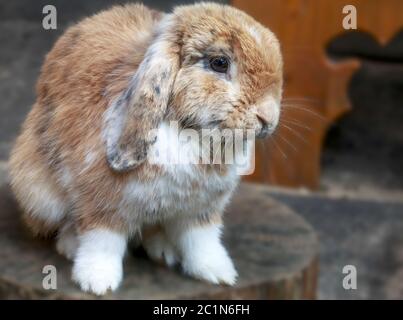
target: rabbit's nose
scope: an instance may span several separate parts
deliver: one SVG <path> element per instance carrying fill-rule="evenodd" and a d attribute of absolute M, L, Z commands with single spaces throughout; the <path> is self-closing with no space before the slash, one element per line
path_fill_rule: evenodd
<path fill-rule="evenodd" d="M 271 122 L 272 117 L 271 110 L 271 106 L 263 106 L 261 105 L 257 107 L 257 111 L 256 115 L 258 119 L 262 124 L 269 125 Z"/>
<path fill-rule="evenodd" d="M 272 97 L 270 97 L 256 107 L 256 116 L 261 126 L 260 131 L 257 136 L 258 138 L 265 137 L 269 134 L 273 132 L 277 124 L 278 120 L 278 105 Z"/>

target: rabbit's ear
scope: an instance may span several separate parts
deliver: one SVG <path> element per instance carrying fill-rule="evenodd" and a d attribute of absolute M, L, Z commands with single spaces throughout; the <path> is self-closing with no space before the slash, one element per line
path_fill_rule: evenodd
<path fill-rule="evenodd" d="M 156 140 L 156 132 L 166 113 L 174 80 L 179 67 L 179 43 L 166 35 L 160 34 L 149 48 L 125 92 L 109 106 L 105 116 L 104 140 L 106 144 L 107 160 L 110 167 L 117 171 L 128 171 L 146 160 L 149 148 Z"/>

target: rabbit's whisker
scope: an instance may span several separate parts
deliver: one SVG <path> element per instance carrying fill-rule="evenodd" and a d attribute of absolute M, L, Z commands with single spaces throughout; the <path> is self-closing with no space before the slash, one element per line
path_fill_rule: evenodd
<path fill-rule="evenodd" d="M 294 109 L 306 112 L 313 115 L 323 122 L 327 122 L 327 119 L 323 117 L 323 116 L 316 112 L 308 108 L 305 107 L 307 106 L 297 105 L 290 105 L 284 104 L 283 103 L 282 108 L 287 109 Z"/>
<path fill-rule="evenodd" d="M 298 152 L 298 148 L 288 140 L 286 139 L 280 135 L 276 136 L 283 141 L 289 146 L 296 152 Z"/>
<path fill-rule="evenodd" d="M 312 131 L 312 128 L 304 125 L 301 123 L 295 120 L 285 119 L 280 119 L 280 122 L 291 124 L 292 124 L 298 127 L 305 129 L 309 131 Z"/>
<path fill-rule="evenodd" d="M 290 131 L 292 133 L 307 145 L 311 145 L 309 143 L 299 132 L 292 128 L 287 125 L 283 124 L 281 124 L 281 127 L 283 127 Z"/>
<path fill-rule="evenodd" d="M 288 159 L 287 155 L 285 153 L 278 144 L 272 136 L 270 140 L 272 142 L 273 142 L 274 145 L 279 151 L 283 157 L 284 159 Z"/>

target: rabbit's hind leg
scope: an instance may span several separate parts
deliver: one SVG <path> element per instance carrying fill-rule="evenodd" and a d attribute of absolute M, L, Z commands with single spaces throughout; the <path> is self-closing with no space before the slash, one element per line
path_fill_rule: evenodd
<path fill-rule="evenodd" d="M 25 132 L 20 136 L 12 153 L 9 164 L 10 172 L 11 186 L 15 196 L 23 212 L 22 216 L 28 227 L 33 231 L 35 235 L 47 236 L 55 232 L 62 224 L 67 212 L 68 206 L 66 197 L 63 191 L 55 180 L 54 176 L 46 164 L 38 150 L 36 142 L 30 136 L 29 132 Z"/>
<path fill-rule="evenodd" d="M 179 256 L 177 250 L 168 238 L 162 226 L 158 225 L 150 227 L 145 227 L 142 233 L 142 243 L 145 250 L 150 258 L 155 261 L 159 263 L 165 264 L 169 267 L 174 266 L 179 260 Z"/>
<path fill-rule="evenodd" d="M 64 256 L 68 259 L 73 260 L 76 254 L 78 248 L 79 242 L 77 233 L 74 226 L 74 224 L 71 220 L 71 222 L 66 222 L 60 229 L 57 236 L 56 245 L 56 249 L 58 253 Z"/>

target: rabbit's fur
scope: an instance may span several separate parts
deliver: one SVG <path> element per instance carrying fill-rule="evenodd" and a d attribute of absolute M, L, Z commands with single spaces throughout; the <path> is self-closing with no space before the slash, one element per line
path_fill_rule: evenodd
<path fill-rule="evenodd" d="M 176 7 L 171 14 L 163 14 L 138 4 L 114 7 L 84 20 L 68 29 L 46 57 L 37 85 L 37 99 L 25 122 L 12 152 L 10 162 L 11 186 L 24 212 L 23 217 L 30 228 L 38 235 L 57 234 L 57 250 L 74 261 L 73 278 L 84 290 L 99 294 L 116 289 L 122 278 L 122 262 L 128 239 L 141 234 L 143 245 L 151 258 L 165 261 L 169 266 L 179 262 L 186 274 L 215 283 L 235 284 L 237 274 L 220 238 L 222 227 L 222 212 L 239 180 L 239 176 L 231 164 L 167 164 L 163 161 L 152 163 L 146 159 L 154 152 L 170 154 L 184 152 L 172 136 L 170 121 L 177 121 L 182 128 L 249 129 L 259 134 L 262 130 L 262 123 L 266 123 L 266 133 L 274 130 L 279 118 L 282 87 L 282 60 L 278 41 L 270 31 L 242 12 L 229 6 L 207 3 Z M 209 68 L 208 59 L 215 55 L 226 55 L 231 63 L 227 73 L 218 73 Z"/>

